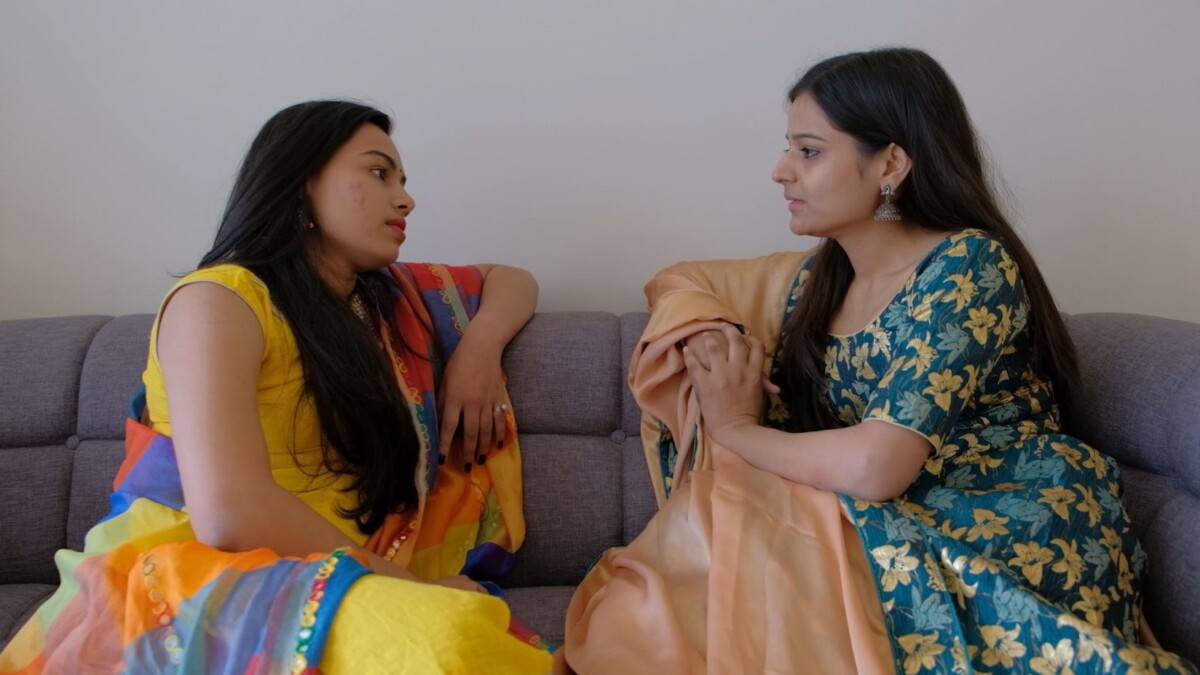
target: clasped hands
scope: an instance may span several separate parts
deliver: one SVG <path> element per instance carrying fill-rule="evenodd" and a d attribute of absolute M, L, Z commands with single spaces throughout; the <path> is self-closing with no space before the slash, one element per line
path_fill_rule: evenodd
<path fill-rule="evenodd" d="M 762 411 L 764 394 L 777 394 L 780 390 L 763 372 L 766 350 L 762 342 L 754 336 L 741 334 L 735 326 L 727 324 L 719 330 L 706 330 L 688 337 L 683 350 L 683 357 L 688 376 L 695 389 L 707 431 L 714 440 L 725 445 L 731 434 L 744 425 L 758 426 Z"/>

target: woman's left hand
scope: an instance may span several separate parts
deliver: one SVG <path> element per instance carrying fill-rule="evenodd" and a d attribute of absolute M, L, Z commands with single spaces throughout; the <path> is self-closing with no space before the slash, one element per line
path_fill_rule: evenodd
<path fill-rule="evenodd" d="M 452 441 L 461 426 L 464 470 L 470 473 L 473 463 L 484 464 L 492 444 L 501 449 L 506 439 L 506 417 L 507 407 L 501 361 L 502 348 L 491 341 L 474 338 L 469 329 L 447 364 L 438 397 L 440 428 L 439 462 L 444 462 L 448 457 Z"/>
<path fill-rule="evenodd" d="M 744 425 L 758 426 L 763 405 L 765 349 L 762 342 L 752 336 L 742 336 L 735 327 L 728 325 L 722 329 L 728 347 L 723 348 L 719 341 L 710 336 L 702 336 L 698 343 L 684 348 L 683 355 L 689 377 L 696 390 L 701 408 L 701 413 L 709 435 L 722 444 L 729 445 L 726 441 L 730 432 Z M 708 366 L 693 352 L 698 349 L 704 350 Z"/>

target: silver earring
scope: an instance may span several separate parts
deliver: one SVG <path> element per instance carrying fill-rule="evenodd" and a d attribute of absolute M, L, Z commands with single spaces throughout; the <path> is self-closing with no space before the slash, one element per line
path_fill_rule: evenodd
<path fill-rule="evenodd" d="M 874 220 L 879 221 L 896 221 L 901 220 L 901 214 L 897 206 L 892 203 L 895 193 L 892 186 L 885 184 L 881 190 L 881 195 L 884 201 L 877 209 L 874 214 Z"/>

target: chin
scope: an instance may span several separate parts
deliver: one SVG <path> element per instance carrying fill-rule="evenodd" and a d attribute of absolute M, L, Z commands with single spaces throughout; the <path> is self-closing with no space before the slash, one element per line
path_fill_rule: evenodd
<path fill-rule="evenodd" d="M 798 236 L 822 236 L 815 231 L 820 228 L 815 228 L 809 225 L 792 221 L 789 226 L 791 232 Z"/>

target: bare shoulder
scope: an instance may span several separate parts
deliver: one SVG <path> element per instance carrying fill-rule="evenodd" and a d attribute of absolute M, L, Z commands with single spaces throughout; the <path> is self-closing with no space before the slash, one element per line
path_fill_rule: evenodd
<path fill-rule="evenodd" d="M 264 343 L 262 327 L 255 313 L 243 298 L 231 289 L 217 283 L 197 281 L 178 288 L 167 301 L 160 313 L 157 346 L 160 361 L 166 366 L 168 362 L 211 361 L 205 357 L 218 357 L 236 361 L 242 366 L 252 359 L 255 364 L 260 360 Z"/>

